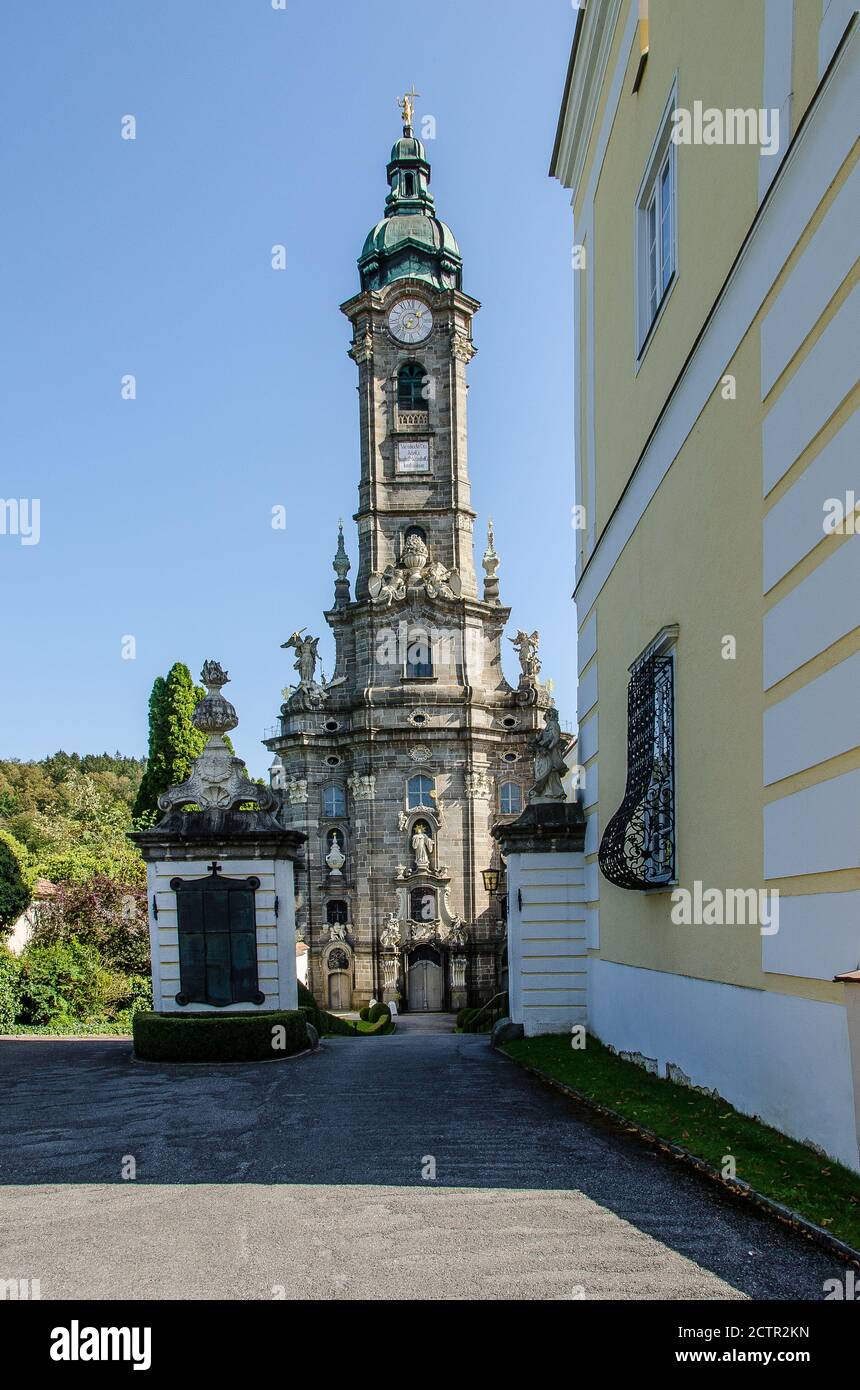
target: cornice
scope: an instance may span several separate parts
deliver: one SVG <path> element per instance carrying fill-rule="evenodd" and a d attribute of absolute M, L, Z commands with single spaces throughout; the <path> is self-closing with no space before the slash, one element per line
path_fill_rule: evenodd
<path fill-rule="evenodd" d="M 571 193 L 575 203 L 592 135 L 618 19 L 625 0 L 591 0 L 585 10 L 580 33 L 576 34 L 572 69 L 565 93 L 551 172 Z"/>

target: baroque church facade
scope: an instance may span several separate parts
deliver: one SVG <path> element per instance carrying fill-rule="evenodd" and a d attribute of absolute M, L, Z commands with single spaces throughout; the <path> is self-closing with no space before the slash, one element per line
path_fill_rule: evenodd
<path fill-rule="evenodd" d="M 487 893 L 482 871 L 500 865 L 492 827 L 521 813 L 533 779 L 532 745 L 552 700 L 539 678 L 538 635 L 519 632 L 511 639 L 520 657 L 520 684 L 512 688 L 502 672 L 501 647 L 511 611 L 501 604 L 493 532 L 490 522 L 480 593 L 475 567 L 467 430 L 467 371 L 473 355 L 472 320 L 480 305 L 462 289 L 462 258 L 451 230 L 436 217 L 424 144 L 411 131 L 411 106 L 405 100 L 403 135 L 392 149 L 384 216 L 367 238 L 359 262 L 361 291 L 341 306 L 353 330 L 349 352 L 358 372 L 361 472 L 357 513 L 358 561 L 353 595 L 342 525 L 335 558 L 334 606 L 324 615 L 337 644 L 334 675 L 325 684 L 317 679 L 317 639 L 299 630 L 283 645 L 294 653 L 298 680 L 281 707 L 279 729 L 265 744 L 275 755 L 271 771 L 284 825 L 307 835 L 305 865 L 297 865 L 297 932 L 308 948 L 308 984 L 322 1007 L 356 1009 L 375 996 L 412 1010 L 455 1009 L 484 1002 L 506 985 L 505 914 L 501 897 Z"/>

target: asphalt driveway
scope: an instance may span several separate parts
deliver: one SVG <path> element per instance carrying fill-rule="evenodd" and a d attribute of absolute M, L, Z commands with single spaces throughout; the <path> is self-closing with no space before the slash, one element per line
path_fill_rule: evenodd
<path fill-rule="evenodd" d="M 692 1176 L 569 1104 L 490 1049 L 486 1037 L 454 1035 L 447 1017 L 403 1018 L 393 1037 L 331 1038 L 314 1057 L 254 1065 L 169 1066 L 134 1063 L 127 1039 L 0 1041 L 0 1278 L 40 1279 L 42 1297 L 98 1298 L 645 1299 L 822 1299 L 824 1280 L 845 1275 L 838 1262 L 756 1214 L 727 1201 Z"/>

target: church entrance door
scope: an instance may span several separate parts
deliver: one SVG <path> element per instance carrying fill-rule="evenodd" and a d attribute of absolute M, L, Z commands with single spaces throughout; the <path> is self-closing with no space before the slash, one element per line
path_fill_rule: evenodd
<path fill-rule="evenodd" d="M 416 952 L 409 964 L 408 981 L 408 1006 L 411 1011 L 441 1011 L 443 1007 L 443 970 L 435 952 L 431 953 L 425 949 L 420 952 Z"/>
<path fill-rule="evenodd" d="M 344 972 L 330 974 L 328 981 L 328 1007 L 332 1012 L 349 1010 L 351 1001 L 350 997 L 349 978 L 348 974 Z"/>

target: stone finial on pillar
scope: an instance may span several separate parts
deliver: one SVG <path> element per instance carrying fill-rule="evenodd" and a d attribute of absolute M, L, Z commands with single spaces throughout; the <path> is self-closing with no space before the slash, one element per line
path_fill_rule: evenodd
<path fill-rule="evenodd" d="M 482 563 L 486 575 L 484 583 L 484 602 L 498 604 L 500 587 L 497 572 L 501 560 L 494 549 L 494 525 L 491 518 L 488 523 L 488 533 L 487 546 Z"/>
<path fill-rule="evenodd" d="M 278 804 L 270 789 L 248 780 L 245 762 L 233 754 L 224 740 L 224 734 L 238 726 L 238 718 L 234 707 L 221 693 L 222 687 L 229 682 L 228 673 L 215 661 L 205 661 L 200 677 L 207 689 L 207 694 L 196 705 L 192 717 L 193 726 L 208 736 L 206 746 L 193 764 L 190 776 L 185 782 L 170 787 L 158 799 L 158 806 L 164 812 L 181 811 L 184 807 L 198 805 L 202 810 L 233 811 L 243 804 L 253 804 L 259 812 L 268 813 Z"/>
<path fill-rule="evenodd" d="M 332 563 L 336 575 L 335 590 L 335 608 L 341 608 L 347 606 L 350 601 L 350 589 L 348 575 L 351 565 L 345 547 L 344 541 L 343 522 L 339 519 L 338 528 L 338 543 L 336 555 Z"/>

